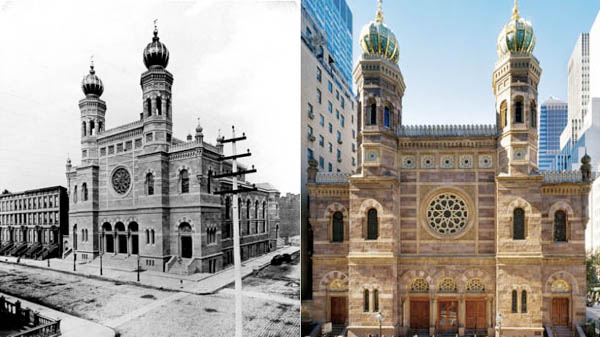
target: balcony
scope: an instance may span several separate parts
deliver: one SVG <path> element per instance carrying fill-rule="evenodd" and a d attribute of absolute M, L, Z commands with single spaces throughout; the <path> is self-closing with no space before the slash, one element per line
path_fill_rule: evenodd
<path fill-rule="evenodd" d="M 308 112 L 308 116 L 310 119 L 314 119 L 314 113 L 311 111 Z"/>
<path fill-rule="evenodd" d="M 310 134 L 308 134 L 308 139 L 310 142 L 314 142 L 316 138 L 315 137 L 314 135 Z"/>
<path fill-rule="evenodd" d="M 343 142 L 341 138 L 338 138 L 337 141 L 338 144 L 343 144 Z"/>

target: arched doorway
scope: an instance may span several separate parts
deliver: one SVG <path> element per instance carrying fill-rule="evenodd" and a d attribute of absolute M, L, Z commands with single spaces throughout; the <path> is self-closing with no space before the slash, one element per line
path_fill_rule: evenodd
<path fill-rule="evenodd" d="M 127 243 L 127 232 L 125 231 L 125 227 L 123 223 L 122 222 L 118 222 L 115 226 L 115 232 L 117 244 L 117 253 L 122 254 L 127 254 L 128 250 Z"/>
<path fill-rule="evenodd" d="M 138 255 L 139 253 L 139 241 L 138 224 L 135 222 L 131 222 L 128 226 L 128 232 L 130 239 L 131 254 L 134 255 Z"/>
<path fill-rule="evenodd" d="M 103 244 L 104 252 L 109 253 L 114 253 L 114 238 L 112 230 L 112 226 L 108 223 L 104 223 L 102 226 Z"/>
<path fill-rule="evenodd" d="M 192 237 L 192 233 L 191 226 L 187 222 L 183 222 L 185 223 L 180 224 L 179 228 L 180 246 L 180 256 L 183 258 L 191 258 L 193 253 Z"/>

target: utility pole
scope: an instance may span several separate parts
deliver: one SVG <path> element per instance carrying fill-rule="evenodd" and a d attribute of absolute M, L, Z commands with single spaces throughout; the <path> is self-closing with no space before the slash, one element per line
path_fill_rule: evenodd
<path fill-rule="evenodd" d="M 256 172 L 253 165 L 252 170 L 246 170 L 238 171 L 237 158 L 252 156 L 248 149 L 247 153 L 237 154 L 236 149 L 236 142 L 246 140 L 245 132 L 241 137 L 236 137 L 235 132 L 235 127 L 232 125 L 232 138 L 226 140 L 223 136 L 220 140 L 221 143 L 232 143 L 232 155 L 220 157 L 219 161 L 232 160 L 232 172 L 224 172 L 214 175 L 210 171 L 208 179 L 210 184 L 210 178 L 219 178 L 232 177 L 232 188 L 228 190 L 215 191 L 214 194 L 222 195 L 223 194 L 232 194 L 233 232 L 233 237 L 234 245 L 233 249 L 234 265 L 235 295 L 235 337 L 242 337 L 243 325 L 242 298 L 241 260 L 240 251 L 240 233 L 238 207 L 238 198 L 234 195 L 258 190 L 253 184 L 251 188 L 244 187 L 238 188 L 238 184 L 237 177 L 246 174 Z"/>
<path fill-rule="evenodd" d="M 103 273 L 103 266 L 102 262 L 103 254 L 103 247 L 104 233 L 104 229 L 102 229 L 102 232 L 99 232 L 99 249 L 100 267 L 100 274 L 102 277 Z"/>

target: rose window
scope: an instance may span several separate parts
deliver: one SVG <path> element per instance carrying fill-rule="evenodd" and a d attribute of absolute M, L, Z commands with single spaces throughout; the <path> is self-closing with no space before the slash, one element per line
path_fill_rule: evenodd
<path fill-rule="evenodd" d="M 430 227 L 439 234 L 444 235 L 451 235 L 459 233 L 467 226 L 468 214 L 467 206 L 464 200 L 456 194 L 448 193 L 444 193 L 435 197 L 429 204 L 426 212 L 427 222 Z"/>
<path fill-rule="evenodd" d="M 129 189 L 131 182 L 131 178 L 129 172 L 124 168 L 119 168 L 113 173 L 112 180 L 112 184 L 114 189 L 117 193 L 122 194 L 126 193 Z"/>

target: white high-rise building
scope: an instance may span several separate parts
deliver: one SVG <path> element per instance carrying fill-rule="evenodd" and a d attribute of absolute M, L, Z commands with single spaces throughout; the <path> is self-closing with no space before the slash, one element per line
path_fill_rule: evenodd
<path fill-rule="evenodd" d="M 571 55 L 568 66 L 568 122 L 561 136 L 561 148 L 565 147 L 569 141 L 573 144 L 578 140 L 579 133 L 582 127 L 583 118 L 587 114 L 588 108 L 590 85 L 590 76 L 589 33 L 581 33 Z"/>

